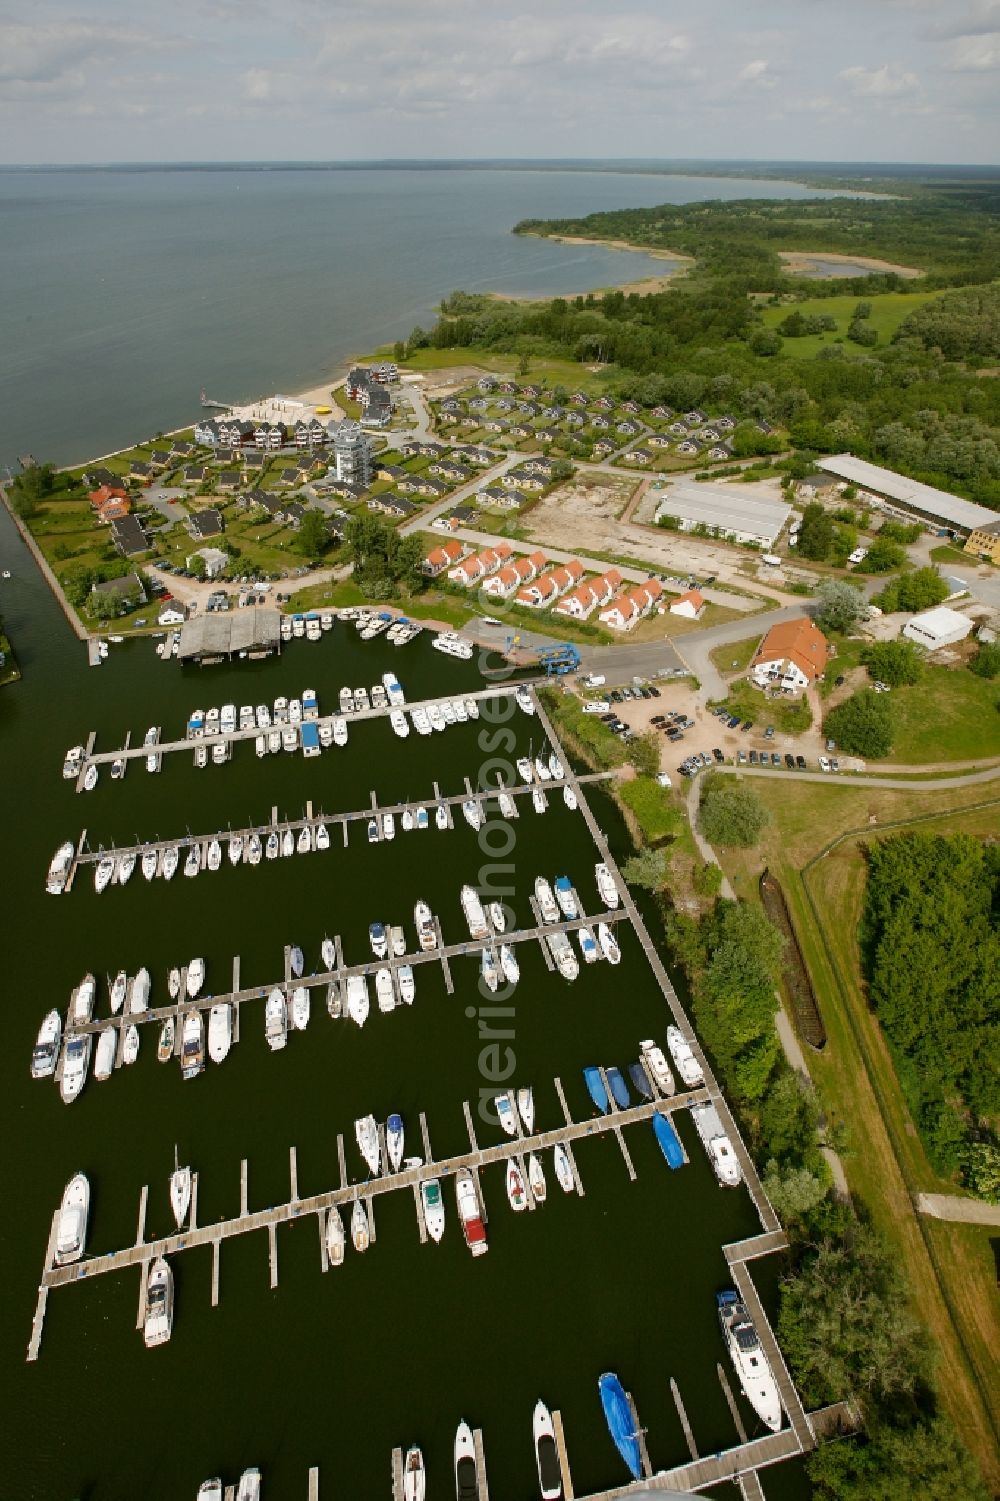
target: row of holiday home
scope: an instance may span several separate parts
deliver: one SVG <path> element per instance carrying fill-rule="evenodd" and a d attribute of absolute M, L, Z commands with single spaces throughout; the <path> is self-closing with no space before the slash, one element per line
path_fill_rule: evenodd
<path fill-rule="evenodd" d="M 431 579 L 446 574 L 449 580 L 461 586 L 481 588 L 486 598 L 514 603 L 527 609 L 546 610 L 579 621 L 586 621 L 596 612 L 601 623 L 616 631 L 629 631 L 661 604 L 663 587 L 656 578 L 624 589 L 621 575 L 614 567 L 597 577 L 586 579 L 584 565 L 576 559 L 549 567 L 544 552 L 537 551 L 514 558 L 509 544 L 503 541 L 477 552 L 470 552 L 460 541 L 454 540 L 434 549 L 423 559 L 423 573 Z"/>

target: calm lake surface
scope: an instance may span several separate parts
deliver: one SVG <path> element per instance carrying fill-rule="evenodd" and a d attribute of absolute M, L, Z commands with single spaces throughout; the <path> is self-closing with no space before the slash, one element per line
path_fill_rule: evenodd
<path fill-rule="evenodd" d="M 244 986 L 277 980 L 285 943 L 300 943 L 313 969 L 323 936 L 340 933 L 348 960 L 363 959 L 373 918 L 411 926 L 414 900 L 427 898 L 452 942 L 465 936 L 458 890 L 484 863 L 472 830 L 399 834 L 391 845 L 369 847 L 356 825 L 349 848 L 164 884 L 133 881 L 98 898 L 86 873 L 64 899 L 44 894 L 44 871 L 55 847 L 87 825 L 90 846 L 264 822 L 272 808 L 300 817 L 307 799 L 331 812 L 385 802 L 459 791 L 484 765 L 480 723 L 400 743 L 384 721 L 356 727 L 347 750 L 258 761 L 248 745 L 228 765 L 197 771 L 185 753 L 81 798 L 59 774 L 64 750 L 96 728 L 103 749 L 155 723 L 177 736 L 193 707 L 267 701 L 314 687 L 327 711 L 342 684 L 372 684 L 391 665 L 412 698 L 478 684 L 477 666 L 440 657 L 424 638 L 398 652 L 340 625 L 318 645 L 295 641 L 279 660 L 200 670 L 160 664 L 147 640 L 115 648 L 103 668 L 92 670 L 5 513 L 0 510 L 1 608 L 25 677 L 0 693 L 4 812 L 7 1025 L 2 1056 L 4 1318 L 0 1326 L 1 1494 L 36 1501 L 192 1501 L 203 1478 L 261 1465 L 267 1501 L 304 1498 L 309 1465 L 320 1466 L 322 1498 L 388 1496 L 392 1446 L 423 1445 L 434 1497 L 451 1495 L 451 1444 L 460 1417 L 483 1428 L 493 1501 L 537 1495 L 529 1421 L 538 1396 L 562 1411 L 578 1495 L 627 1478 L 599 1415 L 597 1376 L 614 1368 L 635 1396 L 655 1468 L 683 1462 L 688 1452 L 668 1387 L 676 1376 L 702 1454 L 734 1443 L 736 1433 L 715 1372 L 724 1357 L 713 1300 L 728 1278 L 721 1245 L 759 1228 L 749 1195 L 719 1190 L 686 1114 L 677 1121 L 691 1164 L 670 1174 L 646 1126 L 626 1133 L 639 1178 L 631 1184 L 613 1135 L 575 1148 L 586 1197 L 563 1197 L 549 1172 L 549 1201 L 534 1215 L 510 1214 L 499 1167 L 485 1171 L 490 1253 L 475 1263 L 464 1249 L 448 1184 L 445 1242 L 420 1247 L 410 1192 L 379 1198 L 376 1245 L 323 1276 L 315 1217 L 279 1230 L 279 1287 L 270 1290 L 265 1232 L 224 1244 L 218 1308 L 210 1307 L 210 1249 L 175 1256 L 176 1318 L 171 1343 L 148 1353 L 135 1329 L 139 1273 L 101 1277 L 51 1293 L 38 1363 L 24 1361 L 51 1216 L 69 1176 L 82 1169 L 92 1181 L 91 1253 L 132 1244 L 141 1186 L 150 1185 L 147 1237 L 170 1228 L 167 1184 L 175 1150 L 198 1171 L 200 1224 L 238 1212 L 241 1158 L 248 1159 L 251 1210 L 288 1200 L 288 1147 L 296 1146 L 301 1195 L 337 1183 L 336 1135 L 344 1133 L 351 1176 L 361 1179 L 353 1119 L 401 1111 L 413 1140 L 423 1110 L 438 1159 L 467 1148 L 462 1107 L 483 1085 L 477 965 L 458 959 L 453 997 L 432 965 L 418 969 L 416 1004 L 355 1029 L 314 1004 L 311 1025 L 277 1056 L 266 1049 L 261 1008 L 248 1005 L 230 1058 L 189 1084 L 156 1060 L 153 1029 L 143 1029 L 139 1062 L 64 1107 L 52 1082 L 32 1083 L 27 1065 L 39 1021 L 83 976 L 150 967 L 154 999 L 164 1000 L 168 968 L 203 954 L 211 991 L 228 990 L 233 955 L 240 954 Z M 527 215 L 758 191 L 750 182 L 541 173 L 0 175 L 0 235 L 11 294 L 2 300 L 4 456 L 28 449 L 65 463 L 190 419 L 199 386 L 229 397 L 316 381 L 344 355 L 430 320 L 435 299 L 457 285 L 557 293 L 640 274 L 641 257 L 511 238 L 508 226 Z M 624 926 L 621 967 L 593 966 L 570 986 L 548 972 L 536 947 L 523 946 L 513 1022 L 514 1084 L 533 1084 L 540 1127 L 561 1119 L 552 1077 L 560 1075 L 575 1118 L 590 1114 L 581 1067 L 632 1061 L 643 1037 L 663 1038 L 668 1013 L 633 932 Z M 527 808 L 515 825 L 511 906 L 523 926 L 535 876 L 569 873 L 592 903 L 595 852 L 581 817 L 554 800 L 544 818 Z M 801 1474 L 786 1466 L 764 1478 L 769 1501 L 805 1495 Z M 518 712 L 507 758 L 538 747 L 538 724 Z M 611 803 L 590 798 L 619 855 L 628 849 Z M 777 1265 L 758 1265 L 762 1296 L 774 1307 Z M 803 193 L 768 182 L 761 195 Z"/>
<path fill-rule="evenodd" d="M 666 263 L 639 254 L 511 236 L 510 228 L 523 218 L 581 215 L 604 209 L 738 197 L 795 198 L 825 196 L 818 190 L 771 181 L 578 171 L 384 169 L 343 171 L 272 170 L 0 173 L 0 252 L 5 294 L 0 301 L 0 465 L 26 450 L 59 463 L 77 462 L 187 423 L 197 414 L 200 389 L 222 401 L 243 401 L 265 392 L 307 389 L 328 376 L 344 359 L 433 323 L 439 299 L 456 288 L 539 295 L 571 294 L 664 272 Z"/>

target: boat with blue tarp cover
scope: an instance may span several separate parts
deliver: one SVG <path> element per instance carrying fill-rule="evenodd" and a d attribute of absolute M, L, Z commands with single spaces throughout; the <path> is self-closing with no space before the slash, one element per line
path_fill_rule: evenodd
<path fill-rule="evenodd" d="M 634 1417 L 628 1398 L 616 1373 L 603 1373 L 599 1379 L 599 1390 L 605 1418 L 612 1437 L 633 1478 L 640 1479 L 642 1470 L 640 1444 Z"/>
<path fill-rule="evenodd" d="M 607 1091 L 598 1068 L 594 1067 L 585 1067 L 583 1070 L 584 1080 L 592 1101 L 599 1111 L 606 1113 L 609 1108 L 609 1100 Z"/>
<path fill-rule="evenodd" d="M 621 1071 L 617 1067 L 611 1066 L 606 1069 L 606 1075 L 611 1094 L 616 1104 L 622 1109 L 629 1109 L 631 1102 L 628 1089 Z"/>
<path fill-rule="evenodd" d="M 683 1166 L 685 1160 L 682 1146 L 675 1130 L 668 1117 L 658 1111 L 652 1115 L 653 1132 L 669 1167 L 675 1169 Z"/>
<path fill-rule="evenodd" d="M 648 1076 L 641 1062 L 637 1061 L 628 1065 L 628 1073 L 634 1088 L 640 1098 L 650 1102 L 655 1097 L 650 1084 Z"/>

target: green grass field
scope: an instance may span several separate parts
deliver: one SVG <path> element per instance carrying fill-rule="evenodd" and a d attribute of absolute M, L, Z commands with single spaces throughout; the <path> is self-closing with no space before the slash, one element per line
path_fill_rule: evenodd
<path fill-rule="evenodd" d="M 891 694 L 897 730 L 894 747 L 888 759 L 908 763 L 962 761 L 1000 756 L 1000 684 L 979 677 L 964 668 L 926 668 L 919 683 L 912 687 L 894 689 Z"/>
<path fill-rule="evenodd" d="M 791 311 L 798 311 L 807 316 L 811 314 L 831 314 L 837 321 L 836 331 L 785 339 L 781 354 L 799 358 L 811 358 L 828 345 L 842 341 L 846 354 L 869 355 L 871 351 L 848 341 L 846 335 L 854 310 L 860 299 L 856 296 L 834 296 L 793 302 L 761 310 L 764 327 L 776 328 Z M 941 293 L 915 292 L 878 294 L 862 299 L 871 304 L 872 312 L 868 323 L 879 334 L 878 345 L 885 345 L 908 314 Z"/>
<path fill-rule="evenodd" d="M 711 660 L 718 670 L 725 675 L 746 670 L 761 638 L 759 633 L 744 640 L 721 645 L 711 650 L 709 654 Z"/>

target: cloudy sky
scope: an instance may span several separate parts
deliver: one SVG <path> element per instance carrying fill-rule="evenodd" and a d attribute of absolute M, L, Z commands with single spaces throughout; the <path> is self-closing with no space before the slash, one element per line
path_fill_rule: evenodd
<path fill-rule="evenodd" d="M 279 0 L 37 0 L 29 7 L 0 5 L 0 160 L 9 163 L 131 161 L 506 157 L 629 157 L 996 163 L 1000 144 L 1000 0 L 608 0 L 541 0 L 509 7 L 492 0 Z"/>

